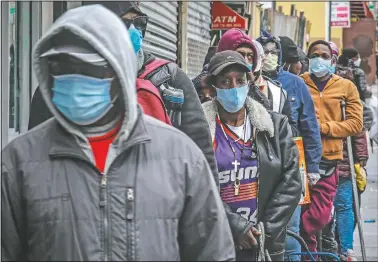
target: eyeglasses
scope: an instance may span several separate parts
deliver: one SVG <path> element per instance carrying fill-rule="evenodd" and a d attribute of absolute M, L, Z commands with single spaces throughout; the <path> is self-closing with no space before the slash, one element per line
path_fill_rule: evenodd
<path fill-rule="evenodd" d="M 137 29 L 142 30 L 146 29 L 148 20 L 148 17 L 146 16 L 140 16 L 130 19 L 123 19 L 123 21 L 127 28 L 128 28 L 133 24 Z"/>

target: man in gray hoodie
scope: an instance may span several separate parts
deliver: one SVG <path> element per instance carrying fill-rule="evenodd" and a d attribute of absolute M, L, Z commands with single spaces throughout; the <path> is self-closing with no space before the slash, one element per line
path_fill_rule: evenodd
<path fill-rule="evenodd" d="M 180 131 L 143 114 L 137 104 L 135 87 L 137 72 L 137 59 L 125 26 L 116 15 L 100 5 L 93 5 L 70 10 L 60 17 L 37 44 L 33 57 L 34 68 L 40 85 L 41 94 L 53 118 L 13 140 L 2 152 L 2 199 L 2 246 L 1 253 L 3 261 L 100 261 L 172 260 L 205 261 L 233 260 L 235 256 L 232 236 L 217 188 L 204 155 L 194 142 Z"/>
<path fill-rule="evenodd" d="M 182 90 L 184 97 L 184 101 L 182 105 L 181 114 L 180 125 L 173 125 L 187 135 L 197 144 L 204 154 L 208 162 L 213 173 L 214 179 L 218 184 L 218 174 L 208 126 L 207 122 L 195 89 L 191 81 L 185 73 L 174 63 L 169 63 L 158 68 L 143 78 L 151 81 L 154 86 L 159 90 L 161 85 L 164 84 L 176 89 Z M 82 5 L 87 5 L 100 4 L 108 9 L 121 18 L 125 26 L 129 30 L 133 46 L 137 54 L 137 74 L 139 78 L 144 74 L 146 70 L 156 59 L 154 55 L 143 49 L 143 40 L 146 28 L 148 25 L 148 16 L 142 12 L 135 1 L 83 1 Z M 52 117 L 42 98 L 38 87 L 33 97 L 31 104 L 29 124 L 29 130 Z"/>

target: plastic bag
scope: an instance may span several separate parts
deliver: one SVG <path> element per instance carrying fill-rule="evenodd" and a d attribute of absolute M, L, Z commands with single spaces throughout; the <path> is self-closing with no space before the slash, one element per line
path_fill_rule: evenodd
<path fill-rule="evenodd" d="M 356 181 L 358 189 L 360 192 L 364 192 L 366 188 L 367 184 L 367 176 L 366 172 L 364 168 L 359 165 L 361 164 L 355 164 L 354 166 L 356 174 Z"/>

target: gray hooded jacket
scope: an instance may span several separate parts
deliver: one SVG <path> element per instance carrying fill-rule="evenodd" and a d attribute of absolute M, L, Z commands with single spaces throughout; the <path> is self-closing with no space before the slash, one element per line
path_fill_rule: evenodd
<path fill-rule="evenodd" d="M 119 18 L 102 6 L 94 5 L 70 10 L 57 20 L 37 45 L 33 59 L 43 98 L 53 114 L 53 118 L 15 139 L 3 150 L 1 166 L 2 176 L 2 215 L 2 261 L 26 261 L 92 261 L 109 260 L 113 261 L 158 260 L 162 261 L 183 260 L 206 260 L 217 261 L 234 259 L 234 245 L 230 229 L 217 188 L 204 155 L 194 142 L 180 131 L 142 114 L 136 103 L 135 82 L 137 72 L 135 55 L 127 31 Z M 116 73 L 122 87 L 125 104 L 125 115 L 120 132 L 110 148 L 104 175 L 96 169 L 87 139 L 77 127 L 71 124 L 56 110 L 51 101 L 51 78 L 46 58 L 40 58 L 41 54 L 51 48 L 53 38 L 63 32 L 77 35 L 84 39 L 103 57 L 109 62 Z"/>

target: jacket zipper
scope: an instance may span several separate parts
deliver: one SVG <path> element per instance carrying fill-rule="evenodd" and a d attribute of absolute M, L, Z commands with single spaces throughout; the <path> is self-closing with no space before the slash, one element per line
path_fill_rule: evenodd
<path fill-rule="evenodd" d="M 104 228 L 104 261 L 108 261 L 108 248 L 109 243 L 108 238 L 108 226 L 107 207 L 107 175 L 103 174 L 101 179 L 100 188 L 100 205 Z"/>
<path fill-rule="evenodd" d="M 260 213 L 259 202 L 258 198 L 259 200 L 260 184 L 259 186 L 260 181 L 260 177 L 258 177 L 257 182 L 257 194 L 256 201 L 257 209 L 257 214 L 256 225 L 258 224 L 259 220 Z M 256 130 L 255 139 L 256 147 L 257 151 L 258 169 L 258 176 L 260 176 L 260 168 L 261 164 L 260 159 L 260 155 L 259 146 L 257 144 L 257 140 L 258 130 Z"/>
<path fill-rule="evenodd" d="M 102 216 L 104 227 L 104 261 L 109 261 L 109 256 L 108 252 L 109 248 L 108 220 L 107 195 L 107 173 L 101 173 L 93 164 L 93 163 L 84 158 L 72 153 L 66 152 L 65 153 L 55 154 L 52 156 L 67 157 L 79 159 L 89 164 L 97 173 L 101 175 L 100 186 L 100 208 Z M 127 216 L 127 232 L 130 232 L 132 226 L 134 214 L 134 190 L 131 188 L 127 188 L 127 202 L 130 206 L 130 209 L 128 206 L 127 211 L 128 215 Z M 128 251 L 127 250 L 128 257 L 128 261 L 133 261 L 133 252 L 130 252 L 132 245 L 132 237 L 129 233 L 128 236 L 129 240 L 127 245 Z M 112 166 L 121 155 L 128 150 L 125 149 L 122 153 L 117 155 L 109 167 L 110 171 Z M 128 145 L 128 148 L 138 143 L 141 143 L 145 140 L 140 139 L 133 142 L 132 144 Z"/>
<path fill-rule="evenodd" d="M 320 119 L 320 125 L 323 121 L 324 116 L 323 118 L 322 102 L 323 103 L 322 101 L 323 95 L 322 91 L 319 91 L 320 101 L 319 105 Z"/>
<path fill-rule="evenodd" d="M 127 220 L 126 224 L 127 234 L 127 260 L 130 261 L 134 261 L 135 259 L 134 260 L 133 240 L 134 232 L 132 232 L 133 230 L 134 209 L 134 190 L 131 188 L 127 188 L 126 205 L 126 216 Z"/>
<path fill-rule="evenodd" d="M 103 221 L 104 227 L 104 261 L 109 261 L 108 250 L 109 249 L 108 230 L 107 201 L 107 174 L 103 173 L 101 173 L 93 164 L 93 163 L 84 158 L 78 156 L 74 154 L 69 153 L 65 153 L 63 154 L 59 154 L 59 156 L 64 156 L 79 159 L 87 163 L 94 169 L 96 173 L 101 175 L 100 186 L 100 201 L 99 205 L 100 205 L 101 216 Z"/>

